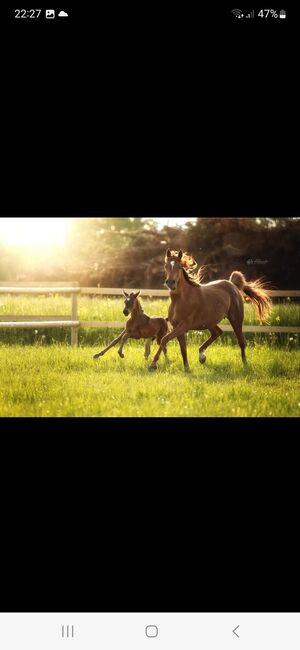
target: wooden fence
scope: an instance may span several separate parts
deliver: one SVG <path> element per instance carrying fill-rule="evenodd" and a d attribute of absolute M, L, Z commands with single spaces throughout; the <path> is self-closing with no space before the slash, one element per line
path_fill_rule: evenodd
<path fill-rule="evenodd" d="M 80 322 L 78 312 L 78 295 L 123 296 L 122 289 L 116 288 L 81 287 L 76 283 L 20 283 L 14 284 L 3 281 L 0 285 L 0 294 L 54 295 L 59 294 L 70 295 L 72 300 L 71 315 L 63 316 L 0 316 L 0 328 L 56 328 L 71 327 L 71 344 L 74 346 L 78 345 L 78 334 L 79 328 L 124 328 L 124 321 L 101 321 L 93 320 Z M 246 325 L 242 328 L 245 333 L 249 332 L 264 333 L 274 332 L 279 333 L 300 333 L 300 326 L 282 326 Z M 300 290 L 274 290 L 269 292 L 271 296 L 275 298 L 300 297 Z M 169 290 L 144 289 L 141 296 L 169 298 Z M 222 330 L 226 332 L 232 331 L 231 325 L 222 325 Z"/>
<path fill-rule="evenodd" d="M 274 332 L 285 333 L 300 332 L 300 323 L 299 327 L 295 326 L 284 326 L 244 325 L 242 330 L 246 333 L 248 332 L 265 333 Z M 86 287 L 81 287 L 81 294 L 91 295 L 114 296 L 123 296 L 122 289 L 118 288 L 108 288 Z M 124 321 L 94 321 L 81 321 L 81 327 L 112 328 L 124 328 Z M 276 298 L 291 298 L 300 297 L 300 290 L 270 290 L 269 292 L 271 297 Z M 169 290 L 149 289 L 143 289 L 141 293 L 141 297 L 152 297 L 169 298 Z M 233 331 L 231 325 L 222 325 L 222 330 L 226 332 Z"/>
<path fill-rule="evenodd" d="M 0 282 L 0 294 L 35 295 L 54 295 L 59 294 L 70 295 L 71 299 L 71 314 L 64 316 L 36 316 L 18 315 L 14 316 L 0 315 L 0 329 L 7 328 L 30 328 L 34 329 L 39 328 L 71 328 L 71 344 L 74 346 L 78 345 L 78 332 L 80 324 L 78 317 L 78 296 L 81 290 L 78 283 L 32 283 L 22 283 L 14 284 L 7 282 Z"/>

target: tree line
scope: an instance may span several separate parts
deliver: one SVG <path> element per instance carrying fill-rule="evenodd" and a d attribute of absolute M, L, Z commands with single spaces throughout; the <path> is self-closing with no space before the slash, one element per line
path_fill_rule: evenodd
<path fill-rule="evenodd" d="M 160 229 L 153 220 L 133 218 L 91 218 L 74 219 L 66 244 L 58 253 L 55 249 L 46 256 L 31 257 L 12 247 L 0 246 L 0 280 L 78 281 L 83 286 L 99 286 L 133 288 L 164 288 L 164 256 L 166 248 L 177 249 L 182 248 L 194 256 L 200 266 L 204 266 L 204 281 L 228 278 L 233 270 L 241 270 L 249 280 L 263 275 L 275 289 L 300 288 L 300 219 L 234 218 L 201 218 L 186 223 L 184 228 L 169 224 Z"/>

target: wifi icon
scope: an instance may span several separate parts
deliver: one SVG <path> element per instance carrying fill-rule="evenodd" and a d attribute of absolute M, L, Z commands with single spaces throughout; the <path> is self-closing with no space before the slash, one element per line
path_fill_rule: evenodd
<path fill-rule="evenodd" d="M 234 9 L 230 12 L 236 17 L 239 18 L 239 19 L 244 17 L 244 15 L 240 9 Z"/>

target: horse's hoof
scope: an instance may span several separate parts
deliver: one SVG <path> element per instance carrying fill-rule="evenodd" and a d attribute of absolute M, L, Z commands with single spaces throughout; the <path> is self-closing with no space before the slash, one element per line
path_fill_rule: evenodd
<path fill-rule="evenodd" d="M 122 352 L 118 352 L 118 353 L 121 359 L 122 358 L 123 359 L 124 358 L 124 354 Z"/>
<path fill-rule="evenodd" d="M 205 363 L 206 359 L 206 356 L 204 352 L 201 352 L 199 356 L 199 361 L 201 364 Z"/>
<path fill-rule="evenodd" d="M 150 372 L 153 371 L 157 370 L 157 364 L 153 363 L 148 367 L 148 369 Z"/>
<path fill-rule="evenodd" d="M 190 367 L 187 365 L 184 366 L 184 370 L 186 373 L 190 373 L 191 371 L 190 372 Z"/>

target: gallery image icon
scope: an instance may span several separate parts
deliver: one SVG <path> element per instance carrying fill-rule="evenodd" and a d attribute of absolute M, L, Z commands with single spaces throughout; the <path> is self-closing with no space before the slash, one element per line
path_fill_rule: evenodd
<path fill-rule="evenodd" d="M 58 17 L 68 17 L 68 13 L 66 11 L 62 10 L 58 13 Z"/>
<path fill-rule="evenodd" d="M 45 12 L 45 18 L 48 19 L 54 19 L 55 17 L 55 10 L 53 9 L 46 9 Z"/>

